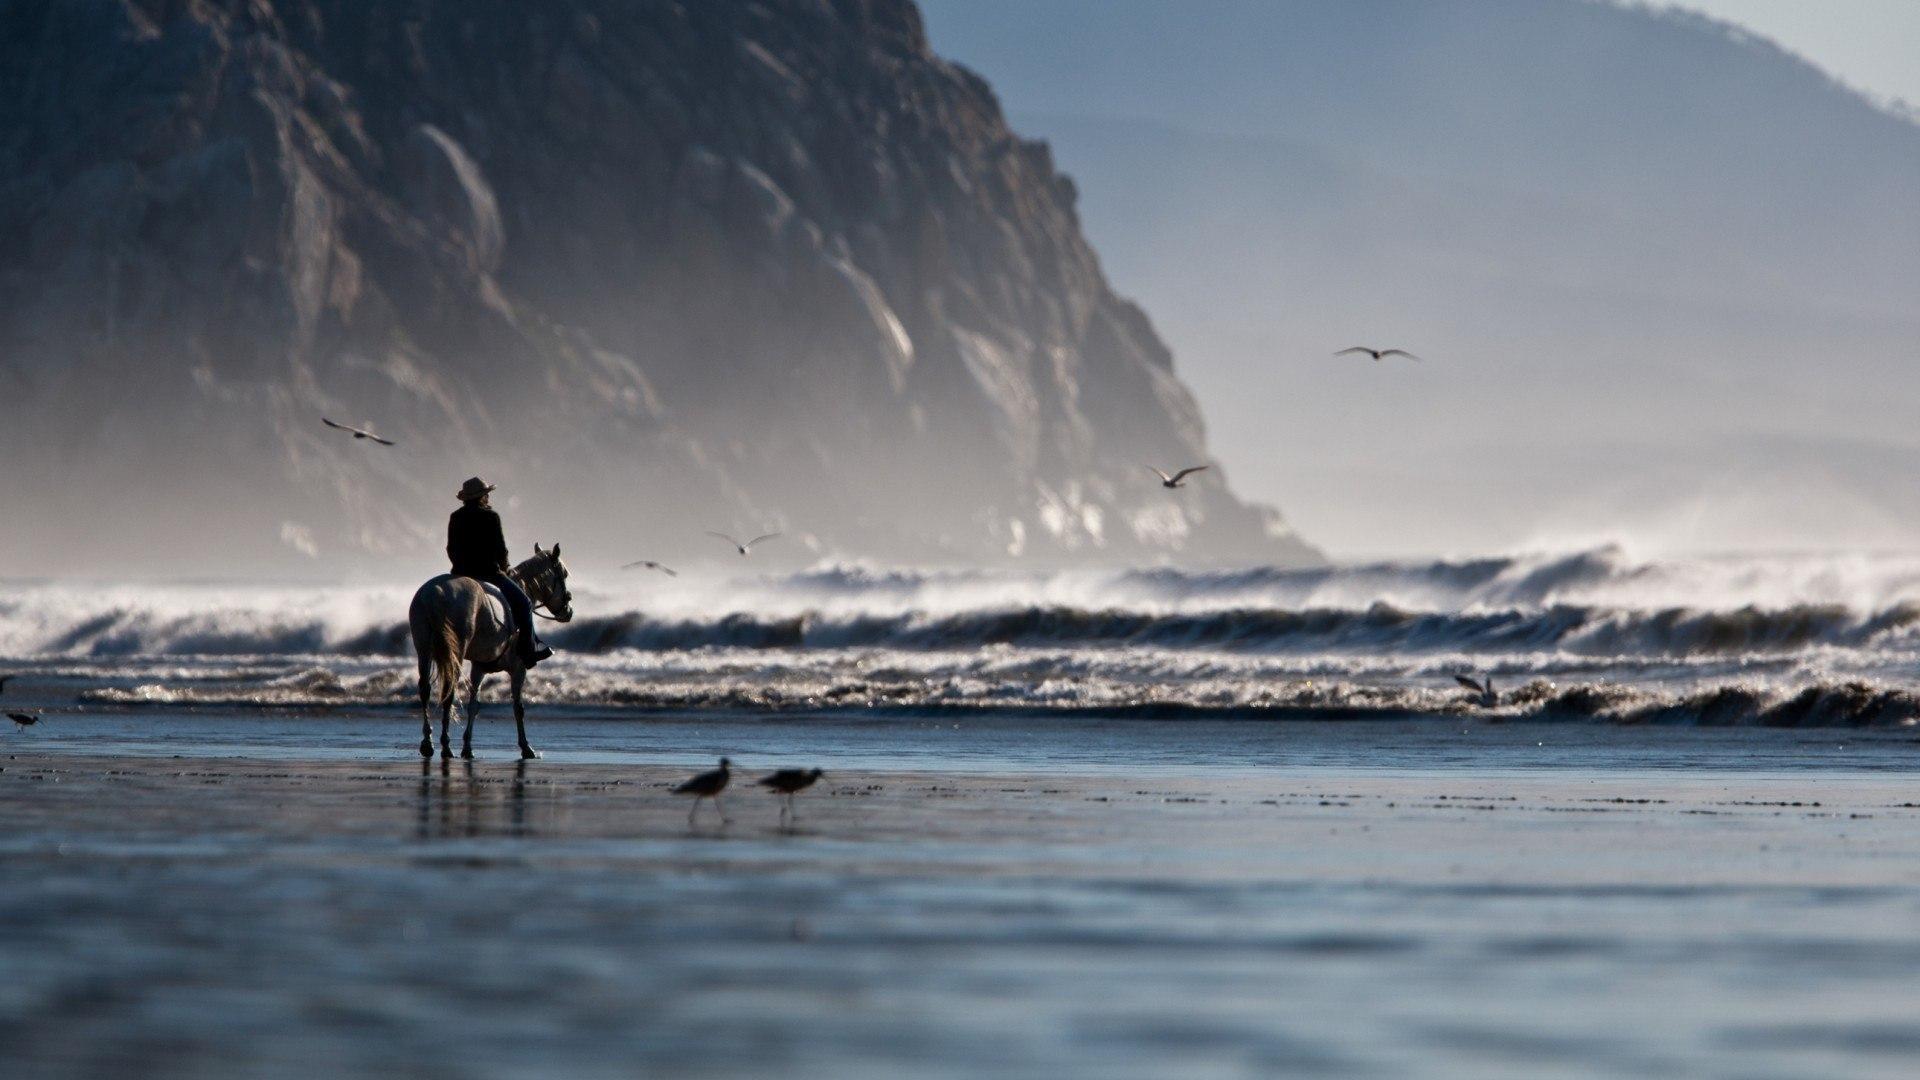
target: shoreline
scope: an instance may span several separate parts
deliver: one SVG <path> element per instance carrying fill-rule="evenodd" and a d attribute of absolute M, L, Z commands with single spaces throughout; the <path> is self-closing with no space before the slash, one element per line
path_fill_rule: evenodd
<path fill-rule="evenodd" d="M 1553 777 L 1574 775 L 1778 777 L 1791 783 L 1818 776 L 1899 778 L 1920 771 L 1920 739 L 1905 729 L 1813 729 L 1490 722 L 1482 718 L 1264 722 L 1244 720 L 1059 717 L 1045 713 L 955 717 L 761 713 L 668 713 L 642 717 L 548 708 L 531 710 L 526 730 L 548 766 L 708 768 L 721 756 L 768 766 L 919 775 L 1185 776 L 1234 783 L 1276 777 L 1305 780 L 1321 776 Z M 395 710 L 338 710 L 293 713 L 224 709 L 48 710 L 32 730 L 0 734 L 0 753 L 42 753 L 92 758 L 181 756 L 296 763 L 309 759 L 389 768 L 418 765 L 419 717 Z M 473 732 L 476 756 L 483 764 L 514 760 L 513 723 L 503 710 L 487 709 Z M 457 725 L 451 732 L 457 751 L 466 731 Z"/>
<path fill-rule="evenodd" d="M 480 811 L 529 800 L 566 813 L 492 837 L 538 841 L 702 836 L 921 845 L 933 838 L 1051 843 L 1096 824 L 1144 851 L 1196 842 L 1219 858 L 1284 840 L 1296 852 L 1317 846 L 1306 840 L 1319 825 L 1391 827 L 1422 834 L 1462 826 L 1516 834 L 1562 832 L 1575 816 L 1592 827 L 1678 828 L 1689 819 L 1821 831 L 1842 820 L 1874 832 L 1920 820 L 1920 783 L 1886 774 L 1480 772 L 1448 766 L 1367 773 L 1319 770 L 1080 773 L 943 770 L 833 770 L 799 800 L 801 830 L 772 829 L 778 800 L 752 782 L 781 763 L 737 766 L 725 798 L 735 825 L 719 831 L 708 802 L 694 831 L 684 824 L 691 802 L 670 792 L 690 771 L 675 765 L 557 761 L 304 759 L 178 754 L 170 756 L 11 751 L 0 763 L 0 811 L 13 825 L 1 851 L 42 829 L 73 837 L 112 836 L 124 830 L 202 838 L 259 834 L 320 840 L 365 835 L 409 838 L 404 810 L 458 796 Z M 1006 831 L 987 836 L 951 829 L 944 820 L 959 810 L 995 822 Z M 1920 883 L 1920 860 L 1894 877 Z M 1242 876 L 1259 877 L 1259 859 L 1237 867 Z M 1375 840 L 1382 860 L 1403 852 Z M 1207 833 L 1230 821 L 1237 833 Z M 1483 838 L 1453 837 L 1470 848 Z M 1560 873 L 1549 859 L 1541 873 Z M 1920 856 L 1920 828 L 1911 845 Z"/>

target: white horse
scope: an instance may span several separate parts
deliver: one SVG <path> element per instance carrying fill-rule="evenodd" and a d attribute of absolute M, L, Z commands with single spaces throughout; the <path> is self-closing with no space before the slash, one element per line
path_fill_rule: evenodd
<path fill-rule="evenodd" d="M 527 673 L 507 624 L 508 613 L 498 593 L 469 578 L 443 574 L 424 583 L 412 599 L 409 616 L 419 669 L 419 691 L 423 720 L 422 757 L 433 756 L 430 703 L 436 667 L 441 710 L 440 745 L 443 758 L 451 758 L 449 729 L 459 688 L 461 664 L 470 664 L 462 758 L 472 759 L 472 736 L 481 685 L 489 674 L 505 671 L 509 677 L 521 759 L 540 757 L 526 739 L 522 693 Z M 536 610 L 545 606 L 554 621 L 567 622 L 573 617 L 566 565 L 562 562 L 559 544 L 544 552 L 536 543 L 534 557 L 515 566 L 508 575 L 526 591 Z"/>

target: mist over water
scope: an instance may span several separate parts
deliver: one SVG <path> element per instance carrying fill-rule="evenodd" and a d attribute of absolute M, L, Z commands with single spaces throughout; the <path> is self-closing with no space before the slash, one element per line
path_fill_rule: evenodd
<path fill-rule="evenodd" d="M 1909 545 L 1920 523 L 1911 479 L 1920 460 L 1905 413 L 1915 386 L 1913 281 L 1920 270 L 1920 125 L 1856 95 L 1781 45 L 1666 5 L 1560 0 L 1386 0 L 1358 5 L 1298 0 L 1217 0 L 1176 6 L 1145 0 L 934 0 L 925 6 L 936 45 L 989 78 L 1023 129 L 1048 141 L 1083 193 L 1080 214 L 1118 288 L 1140 299 L 1174 350 L 1237 484 L 1283 508 L 1304 536 L 1340 555 L 1529 549 L 1542 536 L 1630 531 L 1676 550 Z M 1351 344 L 1408 347 L 1426 363 L 1379 364 L 1330 355 Z"/>

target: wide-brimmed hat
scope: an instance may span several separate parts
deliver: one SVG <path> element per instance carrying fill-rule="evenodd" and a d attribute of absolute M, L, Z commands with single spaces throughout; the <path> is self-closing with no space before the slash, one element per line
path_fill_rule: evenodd
<path fill-rule="evenodd" d="M 484 497 L 496 488 L 492 485 L 488 485 L 480 477 L 473 477 L 466 480 L 458 494 L 458 498 L 462 501 L 472 501 Z"/>

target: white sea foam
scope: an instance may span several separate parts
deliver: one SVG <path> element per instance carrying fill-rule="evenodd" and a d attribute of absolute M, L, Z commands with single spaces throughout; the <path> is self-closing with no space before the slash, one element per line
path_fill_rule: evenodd
<path fill-rule="evenodd" d="M 1883 556 L 1780 556 L 1648 562 L 1605 548 L 1570 554 L 1297 570 L 1181 571 L 1168 568 L 1053 572 L 900 569 L 831 565 L 781 577 L 614 578 L 610 587 L 575 576 L 577 621 L 546 630 L 565 658 L 534 680 L 537 701 L 631 709 L 1042 709 L 1091 712 L 1234 711 L 1272 715 L 1442 713 L 1471 708 L 1451 681 L 1454 672 L 1491 671 L 1508 687 L 1534 684 L 1533 696 L 1505 699 L 1519 714 L 1634 719 L 1712 698 L 1719 712 L 1757 719 L 1812 687 L 1830 704 L 1794 715 L 1904 723 L 1903 709 L 1848 685 L 1900 688 L 1920 653 L 1920 558 Z M 415 691 L 404 613 L 410 589 L 393 587 L 275 588 L 28 583 L 0 586 L 0 653 L 98 704 L 343 706 L 406 703 Z"/>

